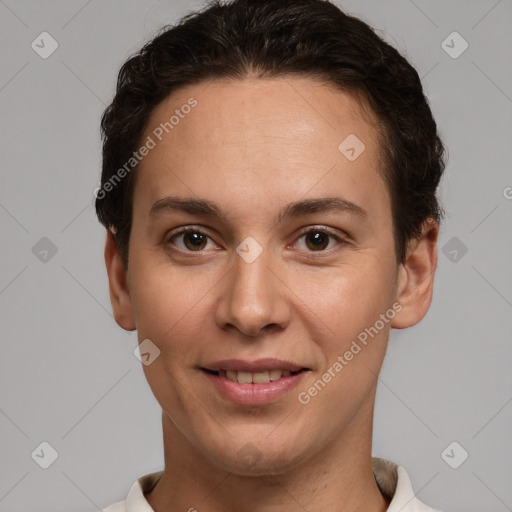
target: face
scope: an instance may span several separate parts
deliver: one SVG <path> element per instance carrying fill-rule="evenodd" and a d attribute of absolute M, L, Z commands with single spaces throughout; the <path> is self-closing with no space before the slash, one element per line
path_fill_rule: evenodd
<path fill-rule="evenodd" d="M 396 263 L 389 190 L 379 171 L 381 158 L 373 116 L 353 96 L 309 79 L 293 77 L 267 80 L 217 81 L 186 87 L 172 94 L 153 111 L 143 142 L 151 139 L 156 143 L 138 166 L 133 201 L 133 217 L 125 290 L 110 266 L 111 294 L 117 321 L 126 329 L 137 328 L 140 342 L 147 339 L 161 352 L 151 364 L 143 366 L 147 380 L 173 431 L 192 450 L 225 469 L 242 474 L 279 473 L 354 435 L 370 435 L 374 393 L 391 326 L 400 318 L 398 302 L 406 289 L 407 271 Z M 172 128 L 161 128 L 176 113 Z"/>

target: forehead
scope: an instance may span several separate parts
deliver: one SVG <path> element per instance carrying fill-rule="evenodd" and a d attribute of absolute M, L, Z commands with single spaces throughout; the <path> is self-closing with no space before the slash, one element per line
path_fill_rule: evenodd
<path fill-rule="evenodd" d="M 345 92 L 330 84 L 309 78 L 289 76 L 266 79 L 248 78 L 241 80 L 213 80 L 178 89 L 159 104 L 153 112 L 146 131 L 149 135 L 160 123 L 168 121 L 183 108 L 179 120 L 175 115 L 172 121 L 173 127 L 168 135 L 181 147 L 196 138 L 201 138 L 201 146 L 213 145 L 217 142 L 243 143 L 265 141 L 275 136 L 278 140 L 303 142 L 314 134 L 324 139 L 323 147 L 332 149 L 331 142 L 340 140 L 349 128 L 356 130 L 362 137 L 375 136 L 378 123 L 373 113 L 360 94 Z M 187 107 L 193 98 L 197 104 L 192 110 Z"/>
<path fill-rule="evenodd" d="M 377 193 L 387 200 L 387 191 L 379 171 L 381 162 L 377 120 L 367 105 L 359 98 L 325 83 L 302 77 L 282 77 L 270 79 L 216 80 L 180 88 L 155 107 L 141 141 L 150 137 L 156 145 L 140 163 L 137 174 L 145 195 L 153 201 L 160 199 L 165 191 L 178 189 L 183 195 L 216 196 L 220 199 L 227 192 L 244 194 L 248 197 L 263 189 L 276 199 L 296 199 L 314 189 L 322 194 L 334 188 L 359 189 L 353 199 L 368 201 Z"/>

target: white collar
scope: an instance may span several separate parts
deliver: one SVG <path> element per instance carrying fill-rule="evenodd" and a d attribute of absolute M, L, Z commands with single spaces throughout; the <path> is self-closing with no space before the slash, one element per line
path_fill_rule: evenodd
<path fill-rule="evenodd" d="M 427 506 L 416 498 L 408 475 L 403 467 L 385 459 L 373 457 L 372 461 L 375 478 L 381 492 L 391 501 L 386 512 L 440 512 Z M 139 477 L 133 484 L 126 499 L 115 503 L 101 512 L 154 512 L 147 501 L 144 495 L 154 487 L 162 476 L 163 470 Z"/>
<path fill-rule="evenodd" d="M 374 457 L 372 459 L 373 470 L 375 478 L 381 492 L 390 502 L 387 512 L 441 512 L 424 504 L 416 497 L 409 477 L 405 469 L 401 466 L 395 463 L 385 459 Z"/>

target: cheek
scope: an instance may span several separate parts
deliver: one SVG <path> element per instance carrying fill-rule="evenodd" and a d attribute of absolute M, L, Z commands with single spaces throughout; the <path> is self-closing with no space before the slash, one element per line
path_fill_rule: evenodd
<path fill-rule="evenodd" d="M 393 294 L 393 274 L 391 270 L 386 270 L 373 258 L 367 258 L 367 263 L 356 265 L 345 265 L 337 268 L 318 279 L 318 274 L 310 279 L 303 277 L 299 282 L 297 293 L 298 297 L 304 297 L 304 305 L 315 313 L 327 329 L 324 340 L 330 349 L 338 350 L 351 340 L 356 338 L 359 333 L 374 324 L 381 314 L 385 313 L 391 305 Z"/>
<path fill-rule="evenodd" d="M 203 271 L 198 276 L 197 269 L 177 269 L 168 264 L 164 265 L 156 264 L 148 259 L 145 264 L 141 261 L 139 265 L 134 260 L 134 266 L 137 270 L 133 273 L 134 287 L 132 297 L 132 301 L 138 333 L 141 340 L 149 338 L 163 351 L 172 351 L 174 355 L 181 351 L 185 352 L 191 340 L 200 340 L 205 333 L 201 333 L 206 315 L 205 308 L 207 308 L 208 294 L 214 292 L 216 280 L 211 272 Z"/>
<path fill-rule="evenodd" d="M 305 399 L 311 399 L 312 409 L 322 415 L 326 404 L 337 404 L 324 425 L 327 429 L 336 427 L 340 421 L 347 421 L 374 387 L 376 378 L 384 359 L 392 316 L 388 315 L 383 321 L 381 316 L 390 311 L 394 317 L 392 306 L 393 298 L 393 279 L 392 266 L 388 272 L 372 258 L 368 258 L 368 265 L 353 265 L 338 269 L 327 279 L 315 282 L 314 292 L 310 296 L 309 306 L 329 329 L 323 329 L 323 334 L 318 335 L 315 340 L 323 356 L 323 363 L 316 381 L 309 388 L 300 390 L 306 394 Z"/>
<path fill-rule="evenodd" d="M 138 281 L 133 299 L 139 342 L 148 339 L 160 350 L 159 355 L 151 364 L 142 366 L 146 378 L 155 396 L 163 409 L 176 412 L 190 409 L 191 405 L 187 402 L 188 392 L 187 376 L 189 370 L 197 364 L 197 355 L 202 343 L 207 343 L 209 335 L 205 326 L 205 319 L 211 316 L 206 293 L 214 284 L 209 277 L 205 277 L 207 273 L 193 279 L 186 272 L 155 267 L 150 272 L 148 264 L 146 270 L 137 276 Z"/>

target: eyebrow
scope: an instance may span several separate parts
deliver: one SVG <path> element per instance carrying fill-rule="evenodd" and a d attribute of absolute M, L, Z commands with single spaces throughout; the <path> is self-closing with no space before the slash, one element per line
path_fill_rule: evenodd
<path fill-rule="evenodd" d="M 302 200 L 290 203 L 282 208 L 278 216 L 278 221 L 281 222 L 287 219 L 318 212 L 325 212 L 336 211 L 346 213 L 351 213 L 364 219 L 367 219 L 368 215 L 364 209 L 352 202 L 340 197 L 326 197 L 322 198 L 316 198 Z M 228 216 L 217 204 L 209 200 L 183 197 L 173 196 L 169 196 L 156 201 L 152 206 L 150 210 L 150 216 L 156 216 L 163 212 L 179 211 L 194 215 L 202 215 L 220 218 Z"/>

